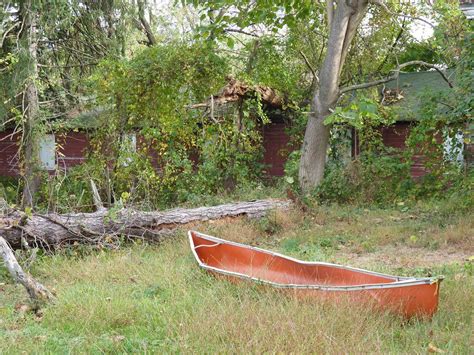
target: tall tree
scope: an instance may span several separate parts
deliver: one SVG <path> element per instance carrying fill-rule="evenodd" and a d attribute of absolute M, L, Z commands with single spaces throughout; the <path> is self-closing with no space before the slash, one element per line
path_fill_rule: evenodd
<path fill-rule="evenodd" d="M 23 124 L 21 150 L 24 168 L 24 184 L 22 204 L 23 207 L 33 207 L 33 198 L 39 186 L 41 169 L 39 155 L 39 144 L 38 123 L 40 118 L 37 83 L 38 79 L 38 71 L 37 52 L 38 48 L 37 27 L 37 19 L 38 15 L 30 0 L 25 0 L 20 5 L 20 13 L 22 30 L 20 34 L 22 49 L 25 54 L 27 66 L 25 88 L 22 94 Z"/>
<path fill-rule="evenodd" d="M 0 103 L 0 127 L 7 125 L 15 127 L 15 132 L 21 133 L 20 156 L 24 188 L 22 202 L 23 207 L 32 207 L 43 175 L 39 157 L 41 134 L 49 130 L 55 121 L 67 119 L 68 113 L 80 111 L 85 106 L 84 93 L 84 80 L 101 59 L 108 57 L 119 57 L 125 54 L 127 36 L 132 40 L 135 33 L 126 29 L 135 29 L 134 23 L 138 13 L 143 14 L 147 6 L 143 1 L 139 2 L 140 8 L 125 0 L 62 0 L 53 2 L 29 0 L 9 1 L 0 7 Z"/>
<path fill-rule="evenodd" d="M 342 70 L 350 47 L 357 30 L 367 11 L 368 5 L 368 0 L 339 0 L 336 5 L 332 0 L 327 0 L 327 13 L 329 28 L 329 35 L 326 55 L 320 70 L 319 81 L 319 86 L 316 90 L 311 106 L 311 112 L 306 129 L 302 148 L 299 175 L 300 185 L 305 192 L 311 189 L 320 183 L 324 175 L 324 169 L 326 161 L 326 155 L 329 139 L 329 127 L 323 123 L 325 118 L 329 115 L 339 99 L 340 93 L 339 87 Z"/>

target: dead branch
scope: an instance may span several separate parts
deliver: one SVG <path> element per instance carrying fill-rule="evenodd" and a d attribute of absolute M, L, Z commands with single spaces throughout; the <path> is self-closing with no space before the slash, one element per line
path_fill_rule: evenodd
<path fill-rule="evenodd" d="M 101 211 L 105 209 L 103 205 L 102 201 L 98 192 L 98 190 L 95 183 L 91 178 L 90 181 L 93 197 L 94 204 L 97 210 L 97 211 Z"/>
<path fill-rule="evenodd" d="M 290 202 L 286 200 L 267 199 L 248 202 L 240 202 L 208 207 L 202 207 L 190 209 L 181 208 L 165 211 L 159 211 L 145 212 L 127 208 L 119 209 L 102 209 L 92 213 L 54 214 L 35 214 L 28 216 L 18 211 L 11 213 L 5 217 L 0 217 L 0 233 L 14 249 L 22 247 L 22 237 L 33 248 L 37 247 L 49 250 L 53 250 L 74 243 L 113 247 L 115 241 L 119 243 L 121 237 L 128 239 L 143 239 L 151 241 L 159 241 L 164 237 L 170 235 L 171 231 L 179 226 L 192 222 L 247 215 L 253 217 L 260 216 L 274 209 L 289 207 Z"/>
<path fill-rule="evenodd" d="M 341 95 L 347 92 L 356 90 L 369 88 L 375 86 L 377 86 L 390 81 L 394 80 L 398 78 L 400 73 L 403 68 L 413 65 L 425 66 L 436 70 L 441 76 L 448 84 L 450 88 L 453 88 L 453 84 L 449 80 L 443 71 L 434 65 L 423 61 L 416 60 L 414 61 L 407 62 L 399 65 L 396 69 L 392 70 L 393 74 L 385 78 L 370 82 L 353 85 L 341 88 L 339 92 Z"/>
<path fill-rule="evenodd" d="M 315 70 L 310 63 L 307 57 L 304 53 L 304 52 L 300 50 L 299 53 L 302 57 L 304 60 L 307 67 L 308 67 L 317 83 L 319 83 L 319 78 L 316 71 Z"/>
<path fill-rule="evenodd" d="M 420 21 L 432 27 L 432 28 L 436 28 L 434 24 L 422 18 L 414 16 L 403 14 L 396 13 L 390 10 L 386 4 L 383 0 L 370 0 L 369 3 L 379 6 L 384 10 L 395 18 L 400 17 L 406 18 L 414 20 Z"/>
<path fill-rule="evenodd" d="M 235 28 L 226 28 L 225 27 L 224 32 L 229 32 L 238 33 L 253 37 L 259 38 L 260 36 L 256 34 L 239 29 Z"/>
<path fill-rule="evenodd" d="M 191 109 L 204 108 L 209 108 L 213 103 L 215 106 L 222 105 L 232 102 L 237 102 L 251 93 L 259 93 L 263 102 L 274 107 L 282 107 L 284 103 L 284 99 L 273 89 L 269 87 L 261 85 L 251 86 L 241 81 L 231 78 L 226 86 L 223 87 L 218 94 L 213 96 L 212 99 L 202 103 L 194 104 L 187 107 Z"/>
<path fill-rule="evenodd" d="M 145 6 L 144 1 L 140 0 L 137 2 L 138 6 L 138 18 L 139 16 L 138 28 L 142 30 L 143 31 L 147 38 L 147 45 L 149 46 L 153 46 L 157 44 L 157 41 L 155 36 L 154 35 L 150 25 L 148 21 L 145 16 Z"/>
<path fill-rule="evenodd" d="M 55 298 L 47 288 L 33 278 L 27 273 L 25 273 L 17 261 L 10 247 L 5 239 L 0 236 L 0 255 L 2 258 L 6 267 L 14 281 L 24 286 L 34 304 L 38 307 L 43 304 L 53 301 Z"/>

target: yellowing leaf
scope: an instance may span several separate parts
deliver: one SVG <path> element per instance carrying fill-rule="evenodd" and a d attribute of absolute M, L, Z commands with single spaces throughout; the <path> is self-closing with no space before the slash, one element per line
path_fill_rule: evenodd
<path fill-rule="evenodd" d="M 437 347 L 431 343 L 429 343 L 428 348 L 428 352 L 433 353 L 445 353 L 445 351 Z"/>

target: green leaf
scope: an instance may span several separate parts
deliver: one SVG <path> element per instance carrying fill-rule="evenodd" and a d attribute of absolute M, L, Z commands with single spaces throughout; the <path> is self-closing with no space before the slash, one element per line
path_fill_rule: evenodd
<path fill-rule="evenodd" d="M 231 37 L 228 37 L 226 43 L 227 41 L 227 46 L 232 49 L 234 48 L 235 42 Z"/>
<path fill-rule="evenodd" d="M 25 209 L 25 213 L 27 216 L 28 217 L 32 217 L 32 208 L 30 207 L 26 207 Z"/>

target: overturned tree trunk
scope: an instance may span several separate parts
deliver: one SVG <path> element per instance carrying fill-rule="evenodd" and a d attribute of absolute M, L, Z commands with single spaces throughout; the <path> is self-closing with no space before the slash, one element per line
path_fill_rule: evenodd
<path fill-rule="evenodd" d="M 159 212 L 146 212 L 129 209 L 100 209 L 95 213 L 55 214 L 35 214 L 28 216 L 17 211 L 11 213 L 6 217 L 0 218 L 0 235 L 4 236 L 12 248 L 20 248 L 25 244 L 48 249 L 54 249 L 64 245 L 77 243 L 86 244 L 98 244 L 110 247 L 116 247 L 123 238 L 134 239 L 138 238 L 153 240 L 158 240 L 165 235 L 170 234 L 173 229 L 181 225 L 193 222 L 245 215 L 253 217 L 262 216 L 270 210 L 289 207 L 289 201 L 269 199 L 257 201 L 234 203 L 210 207 L 203 207 L 191 209 L 176 209 Z"/>
<path fill-rule="evenodd" d="M 38 306 L 54 300 L 54 296 L 41 284 L 31 277 L 29 274 L 25 273 L 17 261 L 11 249 L 5 239 L 0 236 L 0 258 L 3 259 L 5 265 L 14 281 L 24 286 L 33 302 Z"/>

